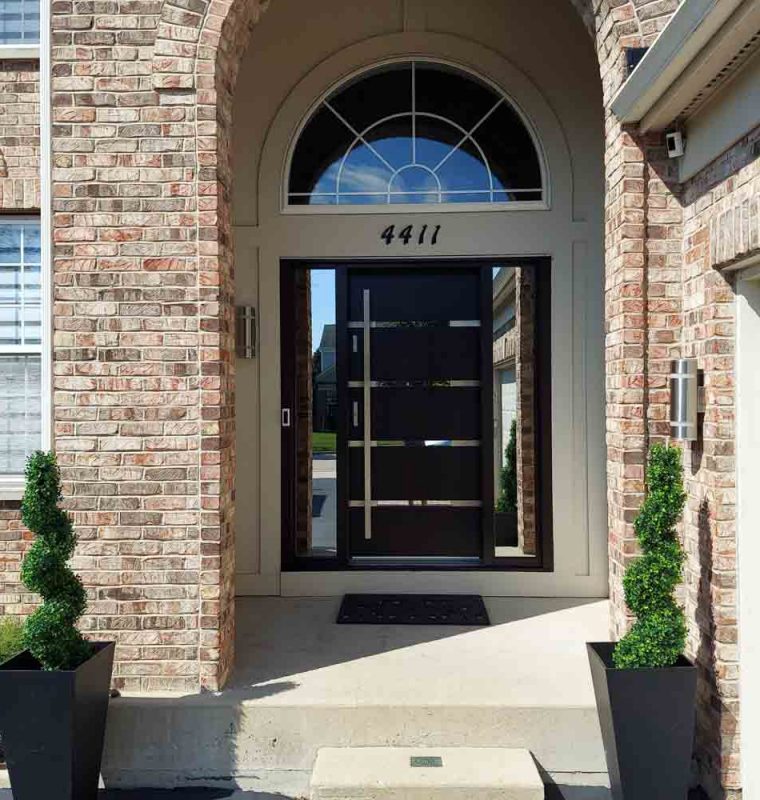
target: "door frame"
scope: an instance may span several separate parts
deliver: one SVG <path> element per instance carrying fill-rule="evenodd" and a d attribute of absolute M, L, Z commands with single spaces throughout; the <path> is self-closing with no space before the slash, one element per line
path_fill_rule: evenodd
<path fill-rule="evenodd" d="M 348 269 L 374 269 L 471 267 L 489 271 L 495 264 L 519 266 L 531 265 L 535 269 L 536 303 L 535 375 L 534 411 L 537 460 L 536 487 L 537 551 L 535 556 L 495 557 L 493 517 L 494 495 L 494 463 L 493 430 L 483 439 L 482 454 L 483 509 L 489 511 L 483 514 L 482 557 L 479 563 L 424 563 L 352 564 L 348 558 L 348 527 L 346 518 L 345 482 L 337 478 L 337 559 L 296 555 L 296 533 L 297 439 L 295 425 L 281 428 L 282 545 L 281 568 L 283 572 L 336 571 L 484 571 L 553 572 L 554 566 L 552 491 L 551 296 L 552 259 L 548 257 L 518 257 L 492 258 L 475 257 L 430 259 L 283 259 L 280 263 L 280 343 L 282 408 L 296 409 L 297 383 L 295 272 L 299 268 L 336 270 L 336 285 Z M 484 334 L 481 338 L 481 356 L 484 369 L 481 398 L 484 430 L 493 419 L 493 366 L 492 337 Z M 339 324 L 342 310 L 336 310 L 336 335 L 345 341 L 336 341 L 339 396 L 339 426 L 348 426 L 340 390 L 347 367 L 347 328 Z M 491 282 L 483 280 L 481 289 L 482 319 L 490 321 L 492 310 Z M 347 454 L 338 451 L 336 463 L 338 474 L 345 474 Z"/>

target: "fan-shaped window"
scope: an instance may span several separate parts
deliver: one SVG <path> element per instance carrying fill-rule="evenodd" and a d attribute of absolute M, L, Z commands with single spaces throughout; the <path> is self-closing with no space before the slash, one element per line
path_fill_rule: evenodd
<path fill-rule="evenodd" d="M 343 86 L 321 103 L 304 128 L 293 153 L 289 178 L 288 197 L 289 205 L 328 205 L 492 203 L 539 201 L 543 199 L 541 163 L 531 133 L 509 101 L 485 83 L 464 72 L 445 65 L 420 61 L 389 65 L 371 71 Z"/>

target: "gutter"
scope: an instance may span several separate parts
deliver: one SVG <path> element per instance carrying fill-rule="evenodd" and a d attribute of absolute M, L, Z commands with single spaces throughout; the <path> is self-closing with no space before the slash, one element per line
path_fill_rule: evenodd
<path fill-rule="evenodd" d="M 711 94 L 760 42 L 760 0 L 684 0 L 665 28 L 620 89 L 611 104 L 612 111 L 623 124 L 639 123 L 642 132 L 665 129 L 679 118 L 691 114 Z"/>

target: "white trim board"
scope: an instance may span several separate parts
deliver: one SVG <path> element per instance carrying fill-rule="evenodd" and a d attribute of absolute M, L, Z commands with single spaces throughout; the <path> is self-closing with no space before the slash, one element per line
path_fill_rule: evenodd
<path fill-rule="evenodd" d="M 604 424 L 603 309 L 603 173 L 600 154 L 603 142 L 603 121 L 587 103 L 564 107 L 555 96 L 554 105 L 524 71 L 499 52 L 472 39 L 446 33 L 391 33 L 359 38 L 364 21 L 356 16 L 357 38 L 347 46 L 345 28 L 335 40 L 326 16 L 302 42 L 305 53 L 314 45 L 314 61 L 289 74 L 278 67 L 293 68 L 294 53 L 281 65 L 281 55 L 264 44 L 291 35 L 293 12 L 308 0 L 287 0 L 273 6 L 253 35 L 254 39 L 241 69 L 233 135 L 236 169 L 234 217 L 236 301 L 257 305 L 258 347 L 257 359 L 238 362 L 236 372 L 237 425 L 236 586 L 238 594 L 330 595 L 353 590 L 459 589 L 494 596 L 607 596 L 607 549 Z M 521 572 L 381 571 L 281 573 L 281 443 L 279 279 L 281 259 L 335 261 L 362 259 L 498 258 L 547 255 L 552 261 L 552 385 L 553 497 L 556 523 L 553 573 Z M 291 144 L 310 109 L 330 88 L 367 67 L 390 60 L 425 57 L 466 66 L 491 81 L 524 110 L 540 140 L 552 189 L 549 207 L 503 211 L 384 208 L 372 213 L 284 213 L 282 194 Z M 386 243 L 380 236 L 387 225 L 442 225 L 436 249 L 418 241 Z M 568 79 L 583 93 L 598 80 L 598 65 L 589 63 L 589 73 L 576 72 Z M 268 112 L 252 111 L 258 104 L 257 76 L 272 76 L 267 83 Z M 487 0 L 472 0 L 488 14 L 497 13 Z M 535 68 L 540 74 L 546 57 L 531 53 Z M 550 89 L 557 78 L 547 72 L 542 79 Z"/>
<path fill-rule="evenodd" d="M 51 3 L 42 1 L 40 5 L 40 31 L 41 39 L 39 47 L 40 65 L 40 223 L 41 249 L 41 309 L 42 333 L 41 382 L 42 450 L 48 450 L 53 448 L 53 382 L 52 378 L 53 360 L 53 328 L 52 311 L 53 307 L 52 224 L 52 155 L 51 88 Z"/>
<path fill-rule="evenodd" d="M 684 0 L 668 24 L 615 96 L 611 105 L 614 114 L 623 124 L 640 123 L 642 131 L 662 130 L 674 121 L 755 35 L 760 17 L 760 5 L 754 0 Z"/>
<path fill-rule="evenodd" d="M 760 525 L 760 494 L 756 491 L 760 481 L 760 371 L 756 368 L 760 360 L 760 280 L 744 279 L 740 277 L 737 286 L 737 474 L 738 484 L 737 499 L 738 521 L 737 537 L 740 675 L 740 691 L 742 700 L 741 727 L 742 752 L 746 754 L 760 752 L 760 583 L 756 578 L 757 567 L 760 562 L 760 538 L 756 535 Z M 757 759 L 742 758 L 742 781 L 745 800 L 758 800 L 760 796 L 760 766 Z"/>
<path fill-rule="evenodd" d="M 299 597 L 328 597 L 351 593 L 411 593 L 475 593 L 490 597 L 567 597 L 604 599 L 608 597 L 607 575 L 597 575 L 592 577 L 564 576 L 551 573 L 527 573 L 495 571 L 462 572 L 440 571 L 351 571 L 329 572 L 312 571 L 308 572 L 282 572 L 281 577 L 281 595 Z"/>
<path fill-rule="evenodd" d="M 0 45 L 0 61 L 8 61 L 12 60 L 19 61 L 23 60 L 35 61 L 40 59 L 41 49 L 42 45 L 37 43 L 29 44 L 20 44 L 4 44 Z M 46 13 L 41 7 L 41 24 L 43 21 Z M 43 2 L 42 6 L 46 5 Z M 43 32 L 40 33 L 44 36 Z"/>

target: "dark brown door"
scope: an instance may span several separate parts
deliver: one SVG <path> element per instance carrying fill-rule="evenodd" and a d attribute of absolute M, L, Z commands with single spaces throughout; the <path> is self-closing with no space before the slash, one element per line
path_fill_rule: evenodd
<path fill-rule="evenodd" d="M 491 273 L 486 267 L 389 266 L 342 269 L 337 292 L 340 414 L 344 417 L 338 436 L 340 460 L 347 467 L 338 481 L 349 559 L 446 559 L 479 560 L 483 551 L 483 529 L 491 523 L 492 485 L 490 445 Z"/>

